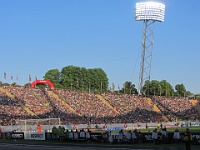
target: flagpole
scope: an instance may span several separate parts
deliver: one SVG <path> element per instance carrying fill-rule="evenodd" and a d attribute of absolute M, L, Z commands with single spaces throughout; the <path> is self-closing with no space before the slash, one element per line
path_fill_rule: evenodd
<path fill-rule="evenodd" d="M 4 72 L 4 85 L 6 82 L 6 72 Z"/>
<path fill-rule="evenodd" d="M 126 87 L 125 86 L 125 82 L 124 84 L 124 95 L 125 93 Z"/>
<path fill-rule="evenodd" d="M 37 80 L 37 76 L 35 74 L 35 82 Z M 34 86 L 36 89 L 36 84 Z"/>
<path fill-rule="evenodd" d="M 23 73 L 22 82 L 22 87 L 24 84 L 24 75 Z"/>
<path fill-rule="evenodd" d="M 18 74 L 16 77 L 16 84 L 18 84 Z"/>
<path fill-rule="evenodd" d="M 13 77 L 12 73 L 11 75 L 10 81 L 10 85 L 11 87 Z"/>
<path fill-rule="evenodd" d="M 102 80 L 101 82 L 101 94 L 102 92 Z"/>
<path fill-rule="evenodd" d="M 89 83 L 89 94 L 90 92 L 90 81 Z"/>

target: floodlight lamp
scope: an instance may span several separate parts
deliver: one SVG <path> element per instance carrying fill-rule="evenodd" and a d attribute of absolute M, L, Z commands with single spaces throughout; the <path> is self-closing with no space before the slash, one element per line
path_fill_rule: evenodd
<path fill-rule="evenodd" d="M 153 20 L 162 22 L 164 21 L 165 9 L 165 5 L 161 3 L 155 2 L 139 2 L 141 3 L 136 3 L 136 18 L 135 16 L 136 21 L 147 20 Z"/>

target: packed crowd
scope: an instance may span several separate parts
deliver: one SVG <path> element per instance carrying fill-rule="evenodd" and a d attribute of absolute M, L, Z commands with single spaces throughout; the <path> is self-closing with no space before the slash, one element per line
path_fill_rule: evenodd
<path fill-rule="evenodd" d="M 12 86 L 8 85 L 3 87 L 4 89 L 12 95 L 12 97 L 8 95 L 1 91 L 0 94 L 0 123 L 3 125 L 10 125 L 14 123 L 19 119 L 50 118 L 60 118 L 63 124 L 67 123 L 72 124 L 80 124 L 123 123 L 148 122 L 160 122 L 164 121 L 161 114 L 158 113 L 153 110 L 154 102 L 158 105 L 161 111 L 172 121 L 176 118 L 181 119 L 185 119 L 194 116 L 198 113 L 197 111 L 188 100 L 181 98 L 175 98 L 157 97 L 153 97 L 153 103 L 149 103 L 144 97 L 140 96 L 135 96 L 126 94 L 122 94 L 104 93 L 100 95 L 103 99 L 102 101 L 95 93 L 87 92 L 75 91 L 63 89 L 55 89 L 51 90 L 45 89 L 31 88 L 19 86 Z"/>
<path fill-rule="evenodd" d="M 118 118 L 119 123 L 122 120 L 127 123 L 136 122 L 159 122 L 163 121 L 161 117 L 161 114 L 159 114 L 153 111 L 153 103 L 148 103 L 148 102 L 145 97 L 139 96 L 135 96 L 128 94 L 121 94 L 115 95 L 117 94 L 106 93 L 101 95 L 113 106 L 119 111 L 121 115 L 122 116 Z"/>
<path fill-rule="evenodd" d="M 161 96 L 163 97 L 158 96 L 154 96 L 152 99 L 157 105 L 164 115 L 171 121 L 182 120 L 195 119 L 199 119 L 198 116 L 199 116 L 198 111 L 187 98 L 173 97 L 167 97 Z"/>
<path fill-rule="evenodd" d="M 97 96 L 93 93 L 83 92 L 64 90 L 54 90 L 54 91 L 57 95 L 74 109 L 76 113 L 77 113 L 81 116 L 83 116 L 81 120 L 79 120 L 79 123 L 84 123 L 86 119 L 87 120 L 91 123 L 100 123 L 115 122 L 116 112 L 108 107 L 107 105 L 97 98 Z"/>
<path fill-rule="evenodd" d="M 49 102 L 44 93 L 45 90 L 38 89 L 34 88 L 27 88 L 20 86 L 6 86 L 6 90 L 11 93 L 14 97 L 15 101 L 17 101 L 19 102 L 33 112 L 37 115 L 42 115 L 47 113 L 52 110 L 52 108 L 49 104 Z M 45 115 L 44 117 L 46 117 Z"/>
<path fill-rule="evenodd" d="M 8 125 L 11 124 L 11 118 L 13 119 L 12 123 L 14 124 L 15 123 L 15 119 L 16 119 L 20 117 L 25 116 L 26 112 L 16 100 L 9 97 L 4 93 L 0 91 L 0 124 Z"/>

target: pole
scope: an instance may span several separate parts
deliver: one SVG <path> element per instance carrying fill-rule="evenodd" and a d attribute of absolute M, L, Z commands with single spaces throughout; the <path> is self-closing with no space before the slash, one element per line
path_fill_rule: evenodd
<path fill-rule="evenodd" d="M 160 97 L 161 95 L 161 85 L 159 85 L 160 89 Z"/>
<path fill-rule="evenodd" d="M 13 130 L 13 118 L 11 118 L 11 133 Z"/>
<path fill-rule="evenodd" d="M 89 83 L 89 94 L 90 92 L 90 81 Z"/>
<path fill-rule="evenodd" d="M 154 41 L 154 20 L 144 20 L 143 25 L 143 34 L 142 47 L 141 56 L 140 69 L 139 80 L 138 91 L 139 95 L 142 95 L 143 93 L 143 85 L 147 79 L 148 80 L 150 81 L 151 63 L 152 57 L 152 53 Z M 149 96 L 149 92 L 148 90 L 148 94 Z"/>
<path fill-rule="evenodd" d="M 25 134 L 26 132 L 26 117 L 25 119 Z"/>
<path fill-rule="evenodd" d="M 184 99 L 186 94 L 186 89 L 184 87 Z"/>
<path fill-rule="evenodd" d="M 4 71 L 4 85 L 6 82 L 6 73 Z"/>
<path fill-rule="evenodd" d="M 50 131 L 50 115 L 49 117 L 49 133 Z"/>
<path fill-rule="evenodd" d="M 101 82 L 101 94 L 102 92 L 102 80 Z"/>

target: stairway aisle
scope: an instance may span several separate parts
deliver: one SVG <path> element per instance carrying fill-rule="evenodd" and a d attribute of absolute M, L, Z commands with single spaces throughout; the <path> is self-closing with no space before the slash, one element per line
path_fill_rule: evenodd
<path fill-rule="evenodd" d="M 96 95 L 98 98 L 99 99 L 104 103 L 110 108 L 118 114 L 120 114 L 114 107 L 110 105 L 111 104 L 100 95 L 98 94 Z"/>

